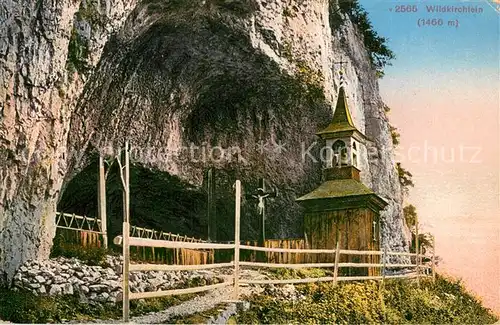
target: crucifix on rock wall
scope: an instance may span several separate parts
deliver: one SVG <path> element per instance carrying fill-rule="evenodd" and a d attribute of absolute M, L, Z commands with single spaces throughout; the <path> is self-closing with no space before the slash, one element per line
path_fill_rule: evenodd
<path fill-rule="evenodd" d="M 344 78 L 344 64 L 348 64 L 350 62 L 341 60 L 342 61 L 333 62 L 334 68 L 336 64 L 340 65 L 339 69 L 340 79 L 340 86 L 344 85 L 345 81 Z"/>
<path fill-rule="evenodd" d="M 333 62 L 334 67 L 336 64 L 340 65 L 340 67 L 339 71 L 343 71 L 343 68 L 344 64 L 348 64 L 350 62 L 346 61 L 341 61 L 343 60 L 339 61 Z"/>
<path fill-rule="evenodd" d="M 259 187 L 255 193 L 247 195 L 247 199 L 257 200 L 257 208 L 259 216 L 259 232 L 258 245 L 264 248 L 265 242 L 265 204 L 267 199 L 273 198 L 277 197 L 277 190 L 271 191 L 266 191 L 265 183 L 265 179 L 261 178 L 259 181 Z M 265 259 L 265 253 L 258 251 L 257 254 L 257 259 L 261 261 Z"/>

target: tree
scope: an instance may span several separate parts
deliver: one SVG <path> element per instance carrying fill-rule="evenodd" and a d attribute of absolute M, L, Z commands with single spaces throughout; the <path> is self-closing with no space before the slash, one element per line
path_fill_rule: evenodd
<path fill-rule="evenodd" d="M 416 250 L 416 237 L 418 216 L 415 205 L 409 204 L 403 208 L 403 213 L 406 223 L 410 230 L 411 236 L 411 244 L 410 251 L 414 253 Z M 424 253 L 429 249 L 433 247 L 433 235 L 428 232 L 426 233 L 419 233 L 418 238 L 419 243 L 418 248 L 422 248 Z"/>
<path fill-rule="evenodd" d="M 398 174 L 399 182 L 400 183 L 403 195 L 408 195 L 409 191 L 409 187 L 414 187 L 414 184 L 412 178 L 413 175 L 407 170 L 402 167 L 400 162 L 399 161 L 396 165 Z"/>
<path fill-rule="evenodd" d="M 416 208 L 414 205 L 410 204 L 411 205 L 408 205 L 403 208 L 403 212 L 406 223 L 410 229 L 411 229 L 416 226 L 417 218 L 418 218 L 416 210 Z"/>
<path fill-rule="evenodd" d="M 391 125 L 389 125 L 392 139 L 393 145 L 395 146 L 399 145 L 400 141 L 400 133 L 399 133 L 397 128 Z"/>
<path fill-rule="evenodd" d="M 352 21 L 358 28 L 363 37 L 364 44 L 370 56 L 371 62 L 377 73 L 377 76 L 383 77 L 384 73 L 383 70 L 386 65 L 390 65 L 391 60 L 395 59 L 395 54 L 387 47 L 387 38 L 379 36 L 377 32 L 373 28 L 368 16 L 367 12 L 363 9 L 358 0 L 350 0 L 346 1 L 339 1 L 338 6 L 340 11 L 348 15 Z"/>

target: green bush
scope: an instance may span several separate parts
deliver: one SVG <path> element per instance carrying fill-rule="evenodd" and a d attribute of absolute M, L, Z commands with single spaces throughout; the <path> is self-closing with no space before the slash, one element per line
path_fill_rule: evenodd
<path fill-rule="evenodd" d="M 58 235 L 54 238 L 53 245 L 51 251 L 50 257 L 52 258 L 61 256 L 69 258 L 77 258 L 87 265 L 91 265 L 106 266 L 105 261 L 106 255 L 114 253 L 102 247 L 84 247 L 79 244 L 71 243 L 66 241 L 63 237 Z"/>
<path fill-rule="evenodd" d="M 74 320 L 83 322 L 98 319 L 104 320 L 109 319 L 120 319 L 122 316 L 122 306 L 121 302 L 116 303 L 96 304 L 82 303 L 79 299 L 77 295 L 70 295 L 50 297 L 51 296 L 38 296 L 28 291 L 8 289 L 4 287 L 0 287 L 0 319 L 16 323 L 46 323 L 61 322 L 69 320 Z M 158 312 L 185 301 L 194 298 L 194 294 L 149 299 L 145 300 L 134 300 L 130 302 L 130 312 L 131 316 L 143 315 L 152 312 Z"/>
<path fill-rule="evenodd" d="M 332 272 L 322 269 L 318 268 L 302 269 L 297 269 L 278 268 L 268 271 L 268 275 L 273 278 L 280 279 L 295 279 L 312 278 L 316 278 L 330 276 Z"/>
<path fill-rule="evenodd" d="M 72 319 L 82 321 L 98 318 L 102 319 L 117 318 L 121 315 L 121 304 L 109 304 L 105 306 L 101 305 L 81 304 L 77 296 L 59 296 L 55 297 L 43 296 L 36 296 L 30 292 L 22 290 L 15 291 L 11 289 L 4 288 L 0 288 L 0 319 L 17 323 L 39 323 L 60 322 Z"/>
<path fill-rule="evenodd" d="M 451 280 L 438 276 L 435 283 L 427 279 L 422 279 L 420 289 L 415 282 L 410 280 L 397 280 L 387 281 L 383 289 L 380 289 L 380 284 L 375 282 L 353 282 L 341 283 L 335 287 L 332 283 L 310 284 L 296 287 L 305 297 L 302 301 L 295 302 L 278 300 L 270 296 L 263 295 L 250 297 L 251 306 L 249 310 L 238 315 L 238 323 L 244 323 L 257 324 L 261 323 L 316 324 L 330 323 L 351 324 L 359 324 L 386 323 L 390 324 L 415 323 L 492 324 L 498 319 L 475 298 L 469 294 L 459 282 Z"/>

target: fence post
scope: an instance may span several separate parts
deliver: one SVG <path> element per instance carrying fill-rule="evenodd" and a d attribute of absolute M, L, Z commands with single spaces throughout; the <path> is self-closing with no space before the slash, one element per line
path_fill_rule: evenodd
<path fill-rule="evenodd" d="M 130 294 L 129 285 L 129 265 L 130 261 L 129 248 L 129 223 L 125 222 L 123 224 L 123 240 L 122 244 L 124 260 L 123 263 L 123 283 L 122 292 L 123 298 L 122 302 L 123 310 L 123 322 L 129 322 L 129 292 Z"/>
<path fill-rule="evenodd" d="M 424 266 L 424 262 L 423 258 L 424 254 L 423 251 L 423 247 L 421 247 L 420 250 L 420 262 L 421 270 L 420 275 L 425 276 L 426 276 L 427 270 L 427 268 L 422 267 Z"/>
<path fill-rule="evenodd" d="M 334 274 L 334 285 L 336 285 L 338 280 L 337 281 L 338 275 L 339 262 L 340 254 L 340 234 L 341 233 L 337 232 L 337 238 L 335 254 Z"/>
<path fill-rule="evenodd" d="M 419 289 L 420 287 L 420 281 L 421 263 L 421 259 L 420 250 L 418 249 L 416 250 L 417 256 L 416 270 L 417 282 Z"/>
<path fill-rule="evenodd" d="M 123 256 L 124 260 L 123 269 L 123 299 L 122 303 L 123 309 L 123 322 L 129 322 L 129 267 L 130 259 L 129 234 L 130 228 L 129 224 L 130 220 L 130 212 L 129 208 L 130 196 L 130 185 L 129 181 L 130 177 L 129 154 L 129 146 L 128 141 L 125 144 L 125 160 L 124 165 L 125 171 L 123 179 L 124 194 L 123 199 L 124 208 L 123 237 Z M 123 170 L 120 170 L 120 173 L 123 173 Z"/>
<path fill-rule="evenodd" d="M 432 266 L 432 279 L 434 283 L 436 278 L 435 265 L 435 237 L 436 236 L 432 235 L 432 246 L 433 246 L 431 266 Z"/>
<path fill-rule="evenodd" d="M 384 284 L 386 273 L 386 267 L 387 251 L 387 247 L 384 247 L 384 250 L 382 256 L 383 261 L 382 262 L 382 286 L 386 285 Z"/>
<path fill-rule="evenodd" d="M 104 161 L 102 156 L 99 156 L 99 176 L 98 195 L 99 213 L 99 217 L 101 221 L 101 231 L 103 235 L 104 248 L 106 249 L 108 248 L 107 225 L 106 205 L 105 174 Z"/>
<path fill-rule="evenodd" d="M 420 270 L 419 247 L 419 229 L 418 217 L 416 217 L 415 226 L 415 243 L 416 263 L 416 267 L 417 283 L 419 287 L 420 285 Z"/>
<path fill-rule="evenodd" d="M 234 244 L 235 242 L 234 255 L 234 299 L 238 301 L 239 295 L 239 268 L 240 250 L 239 245 L 240 247 L 240 210 L 241 206 L 240 203 L 241 197 L 241 184 L 240 180 L 236 180 L 235 209 L 235 239 Z"/>

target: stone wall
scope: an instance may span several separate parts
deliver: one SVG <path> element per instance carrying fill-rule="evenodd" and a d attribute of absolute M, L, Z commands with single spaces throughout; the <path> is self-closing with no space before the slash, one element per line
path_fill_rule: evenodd
<path fill-rule="evenodd" d="M 83 302 L 95 302 L 99 303 L 114 302 L 121 297 L 122 289 L 121 257 L 107 256 L 104 266 L 89 266 L 74 258 L 70 259 L 60 257 L 42 261 L 29 261 L 22 265 L 14 277 L 14 287 L 27 290 L 39 295 L 70 295 L 77 294 Z M 166 272 L 154 271 L 146 272 L 131 272 L 129 280 L 131 292 L 149 292 L 213 284 L 222 282 L 222 278 L 211 271 L 172 271 Z"/>

